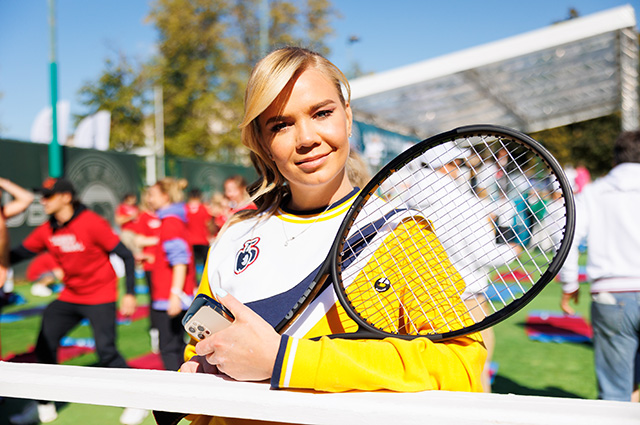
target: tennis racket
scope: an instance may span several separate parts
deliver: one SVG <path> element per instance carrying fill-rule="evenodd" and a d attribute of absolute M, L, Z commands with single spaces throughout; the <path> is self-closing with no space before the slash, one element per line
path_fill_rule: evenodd
<path fill-rule="evenodd" d="M 354 201 L 343 221 L 328 255 L 313 281 L 275 329 L 281 333 L 294 328 L 311 301 L 332 284 L 339 301 L 358 328 L 356 332 L 328 335 L 333 338 L 372 339 L 395 337 L 409 339 L 424 337 L 434 340 L 446 340 L 485 329 L 505 319 L 526 305 L 555 277 L 568 253 L 574 235 L 575 213 L 572 192 L 563 170 L 549 152 L 529 136 L 511 129 L 490 125 L 473 125 L 460 128 L 428 138 L 399 155 L 374 176 Z M 185 414 L 153 411 L 156 422 L 162 425 L 176 425 Z"/>
<path fill-rule="evenodd" d="M 310 301 L 331 284 L 340 303 L 359 328 L 356 332 L 330 336 L 344 338 L 375 338 L 396 337 L 408 339 L 426 337 L 435 340 L 446 340 L 485 329 L 507 318 L 527 304 L 555 277 L 567 255 L 574 234 L 575 212 L 571 188 L 559 164 L 545 148 L 529 136 L 508 128 L 490 125 L 471 125 L 433 136 L 406 150 L 377 173 L 356 198 L 346 215 L 326 259 L 314 280 L 283 320 L 276 327 L 277 332 L 284 332 L 296 323 Z"/>

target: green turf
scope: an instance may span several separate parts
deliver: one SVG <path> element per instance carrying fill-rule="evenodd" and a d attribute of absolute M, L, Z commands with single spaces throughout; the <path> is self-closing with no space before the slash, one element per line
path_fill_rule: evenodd
<path fill-rule="evenodd" d="M 494 393 L 595 399 L 596 395 L 596 386 L 594 370 L 591 344 L 547 343 L 532 341 L 527 338 L 523 324 L 528 312 L 538 310 L 560 311 L 559 306 L 561 292 L 559 283 L 552 282 L 525 308 L 494 328 L 496 336 L 496 347 L 493 359 L 499 365 L 493 388 Z M 117 424 L 122 408 L 75 404 L 67 404 L 59 406 L 59 418 L 53 423 L 61 425 L 86 423 L 95 424 Z M 0 336 L 2 340 L 2 355 L 24 352 L 35 343 L 41 320 L 37 317 L 0 325 Z M 118 347 L 127 360 L 149 352 L 148 320 L 144 319 L 118 327 Z M 4 307 L 3 314 L 49 302 L 56 297 L 40 298 L 30 296 L 29 285 L 17 283 L 16 290 L 28 300 L 28 305 Z M 0 425 L 8 424 L 8 416 L 20 410 L 24 406 L 25 400 L 5 399 L 0 406 Z M 83 365 L 93 365 L 97 360 L 96 354 L 87 354 L 74 359 L 66 364 Z M 588 318 L 588 287 L 582 287 L 583 301 L 577 307 L 577 312 Z M 75 328 L 71 335 L 75 337 L 91 337 L 89 326 Z M 149 302 L 146 296 L 138 296 L 140 304 Z M 143 424 L 156 423 L 149 416 Z"/>
<path fill-rule="evenodd" d="M 560 283 L 552 282 L 528 305 L 508 319 L 494 327 L 496 338 L 496 346 L 493 359 L 498 365 L 498 372 L 491 390 L 497 393 L 595 399 L 597 395 L 593 359 L 593 352 L 591 344 L 559 343 L 547 343 L 530 340 L 526 335 L 524 325 L 528 311 L 543 310 L 560 312 L 559 302 L 561 295 Z M 576 312 L 588 318 L 589 301 L 587 296 L 576 308 Z M 588 294 L 588 288 L 582 286 L 581 291 L 584 295 Z"/>

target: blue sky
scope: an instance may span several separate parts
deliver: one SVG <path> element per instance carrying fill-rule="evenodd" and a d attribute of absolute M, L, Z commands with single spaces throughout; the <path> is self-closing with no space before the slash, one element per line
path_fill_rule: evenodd
<path fill-rule="evenodd" d="M 540 28 L 567 17 L 572 6 L 585 15 L 630 3 L 639 15 L 640 0 L 542 0 L 530 1 L 492 0 L 333 0 L 334 6 L 342 17 L 334 21 L 335 34 L 327 41 L 332 50 L 329 58 L 346 71 L 354 60 L 366 72 L 378 72 L 409 64 Z M 103 70 L 105 59 L 122 50 L 128 57 L 143 61 L 153 54 L 156 36 L 155 29 L 144 21 L 149 9 L 149 1 L 143 0 L 56 0 L 57 50 L 59 99 L 71 101 L 71 112 L 80 114 L 85 112 L 78 98 L 78 89 L 88 81 L 95 81 Z M 32 123 L 39 111 L 50 104 L 49 72 L 50 44 L 47 0 L 0 0 L 0 126 L 3 130 L 0 136 L 28 141 Z M 347 41 L 351 35 L 357 35 L 361 41 L 350 45 Z"/>

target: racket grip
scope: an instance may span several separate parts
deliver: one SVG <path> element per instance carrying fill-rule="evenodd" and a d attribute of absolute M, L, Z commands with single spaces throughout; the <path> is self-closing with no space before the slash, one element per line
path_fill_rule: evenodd
<path fill-rule="evenodd" d="M 189 414 L 173 412 L 155 411 L 152 412 L 157 425 L 176 425 L 185 417 Z"/>

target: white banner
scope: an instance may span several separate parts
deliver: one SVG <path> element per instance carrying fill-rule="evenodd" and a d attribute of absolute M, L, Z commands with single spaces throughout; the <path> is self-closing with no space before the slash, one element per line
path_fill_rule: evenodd
<path fill-rule="evenodd" d="M 108 149 L 109 145 L 110 127 L 110 120 L 111 116 L 109 111 L 100 111 L 95 114 L 85 117 L 78 125 L 74 135 L 73 144 L 75 147 L 96 149 L 104 151 Z"/>
<path fill-rule="evenodd" d="M 31 128 L 31 141 L 38 143 L 50 143 L 52 139 L 52 109 L 50 106 L 41 110 L 35 118 Z M 70 115 L 70 104 L 67 100 L 62 100 L 57 103 L 56 111 L 57 117 L 58 143 L 61 145 L 65 145 L 67 140 Z"/>

